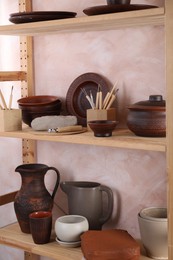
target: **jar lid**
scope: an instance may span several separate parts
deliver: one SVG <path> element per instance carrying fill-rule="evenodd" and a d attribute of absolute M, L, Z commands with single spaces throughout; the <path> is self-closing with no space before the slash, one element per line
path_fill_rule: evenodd
<path fill-rule="evenodd" d="M 166 104 L 165 99 L 164 101 L 162 95 L 150 95 L 148 100 L 140 101 L 128 107 L 129 109 L 140 110 L 144 110 L 165 111 Z"/>

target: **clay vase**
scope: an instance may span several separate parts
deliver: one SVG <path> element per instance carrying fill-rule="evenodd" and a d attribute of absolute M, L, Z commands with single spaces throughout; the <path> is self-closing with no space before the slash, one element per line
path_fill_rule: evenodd
<path fill-rule="evenodd" d="M 53 207 L 53 200 L 59 185 L 60 176 L 59 172 L 56 168 L 52 167 L 48 167 L 47 165 L 34 163 L 36 164 L 24 164 L 19 166 L 14 170 L 21 175 L 22 183 L 21 188 L 16 195 L 14 202 L 14 207 L 17 219 L 22 232 L 26 233 L 30 233 L 29 214 L 36 211 L 51 211 Z M 48 192 L 45 186 L 44 180 L 45 174 L 50 170 L 56 171 L 57 178 L 52 195 Z"/>
<path fill-rule="evenodd" d="M 89 222 L 89 229 L 92 230 L 99 230 L 101 229 L 103 224 L 109 220 L 112 214 L 113 208 L 113 194 L 111 189 L 96 182 L 78 181 L 67 181 L 65 182 L 61 182 L 60 185 L 61 189 L 67 194 L 68 200 L 68 204 L 69 214 L 74 215 L 81 215 L 87 218 L 88 222 Z M 106 206 L 103 202 L 103 194 L 104 192 L 107 196 L 107 204 Z M 103 210 L 104 208 L 105 206 L 107 210 Z M 102 212 L 104 211 L 105 213 Z"/>

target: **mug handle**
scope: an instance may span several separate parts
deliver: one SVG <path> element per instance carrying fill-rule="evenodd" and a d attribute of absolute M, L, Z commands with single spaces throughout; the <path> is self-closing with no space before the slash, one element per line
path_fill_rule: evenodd
<path fill-rule="evenodd" d="M 53 190 L 52 195 L 51 196 L 53 200 L 54 198 L 59 185 L 60 179 L 60 174 L 58 170 L 54 167 L 48 167 L 47 171 L 52 170 L 56 172 L 57 178 L 54 189 Z"/>
<path fill-rule="evenodd" d="M 108 197 L 108 209 L 105 215 L 106 216 L 104 216 L 99 220 L 101 224 L 103 224 L 110 219 L 111 216 L 113 211 L 113 194 L 112 190 L 108 187 L 103 185 L 100 185 L 100 188 L 101 192 L 106 192 L 106 193 Z"/>

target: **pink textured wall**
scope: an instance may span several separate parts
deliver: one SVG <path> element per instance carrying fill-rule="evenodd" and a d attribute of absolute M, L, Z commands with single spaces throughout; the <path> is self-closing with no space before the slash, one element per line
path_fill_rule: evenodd
<path fill-rule="evenodd" d="M 97 72 L 106 78 L 110 87 L 117 79 L 119 88 L 117 109 L 120 126 L 125 125 L 127 112 L 127 105 L 137 101 L 147 99 L 150 94 L 162 94 L 165 99 L 164 42 L 164 30 L 162 26 L 148 27 L 138 27 L 128 28 L 122 30 L 63 34 L 47 36 L 39 36 L 34 38 L 34 54 L 35 78 L 36 94 L 45 94 L 56 95 L 64 100 L 68 89 L 73 80 L 80 75 L 87 72 Z M 126 229 L 132 235 L 139 239 L 139 230 L 137 220 L 137 215 L 140 209 L 146 206 L 166 206 L 166 162 L 164 153 L 89 146 L 43 142 L 38 142 L 38 162 L 58 168 L 61 174 L 61 180 L 81 180 L 96 181 L 108 186 L 114 191 L 114 211 L 111 219 L 103 228 L 119 228 Z M 1 178 L 0 191 L 1 195 L 14 190 L 20 187 L 20 176 L 13 171 L 21 162 L 21 140 L 6 139 L 0 138 Z M 61 10 L 76 11 L 79 17 L 83 15 L 82 10 L 87 7 L 104 4 L 104 0 L 72 1 L 67 0 L 61 1 L 35 0 L 33 4 L 34 10 Z M 5 56 L 5 50 L 9 49 L 9 54 L 6 58 L 6 62 L 1 58 L 0 63 L 0 70 L 7 70 L 19 68 L 19 61 L 17 57 L 20 51 L 15 49 L 18 42 L 17 37 L 7 37 L 7 40 L 0 36 L 1 57 Z M 20 250 L 16 250 L 0 246 L 0 260 L 18 260 L 22 259 L 23 254 Z M 8 24 L 8 14 L 17 11 L 16 0 L 11 6 L 11 1 L 1 1 L 1 24 Z M 0 208 L 0 226 L 15 221 L 13 206 L 9 205 Z M 59 211 L 57 206 L 67 211 L 67 202 L 65 194 L 59 190 L 56 196 L 54 218 L 58 217 Z M 50 191 L 53 187 L 54 180 L 50 174 L 45 178 Z M 163 1 L 142 1 L 147 4 L 163 5 Z M 13 106 L 16 106 L 15 100 L 21 95 L 15 82 L 14 85 L 17 93 L 15 97 Z M 8 93 L 6 84 L 1 83 L 2 89 Z M 141 1 L 132 1 L 132 3 L 141 3 Z"/>

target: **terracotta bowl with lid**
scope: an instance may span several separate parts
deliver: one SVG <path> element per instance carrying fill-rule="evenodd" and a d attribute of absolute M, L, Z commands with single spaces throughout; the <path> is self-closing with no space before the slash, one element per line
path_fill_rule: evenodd
<path fill-rule="evenodd" d="M 136 135 L 138 136 L 149 137 L 165 137 L 166 135 L 166 112 L 165 99 L 164 101 L 161 95 L 150 95 L 148 100 L 138 102 L 128 107 L 127 125 L 130 130 Z"/>

